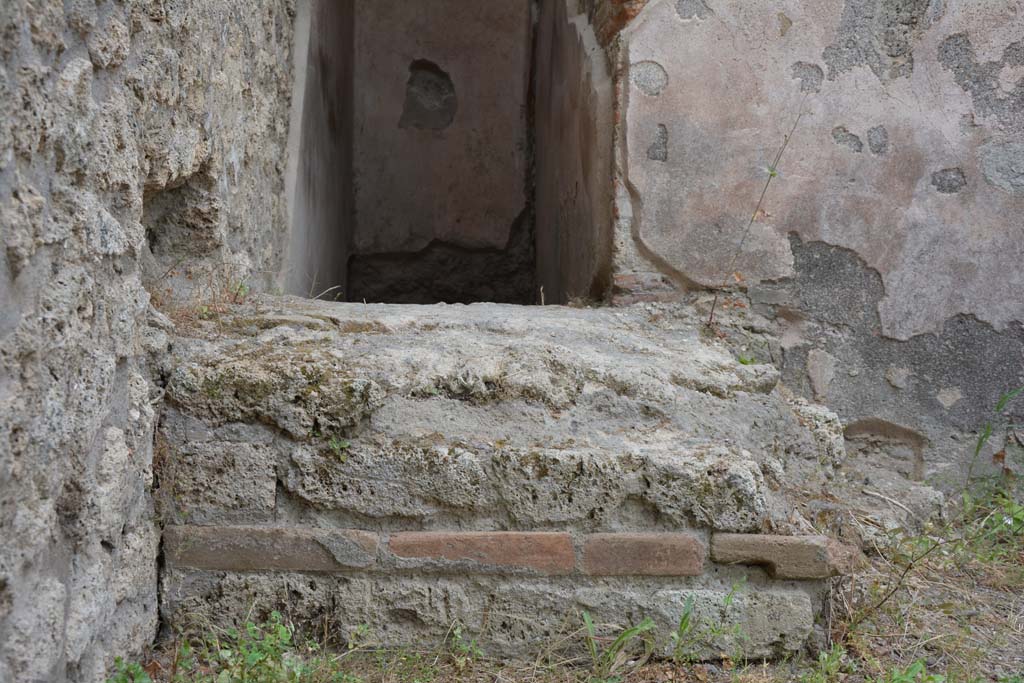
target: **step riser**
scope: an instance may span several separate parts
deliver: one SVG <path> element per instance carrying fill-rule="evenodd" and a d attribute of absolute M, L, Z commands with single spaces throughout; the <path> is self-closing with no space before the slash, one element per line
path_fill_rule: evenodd
<path fill-rule="evenodd" d="M 263 616 L 274 607 L 311 633 L 343 639 L 365 624 L 377 644 L 390 647 L 425 647 L 446 642 L 454 624 L 461 624 L 491 657 L 532 658 L 554 642 L 570 636 L 563 646 L 577 652 L 584 646 L 581 635 L 571 636 L 582 627 L 581 612 L 588 611 L 597 622 L 625 627 L 650 617 L 656 624 L 655 635 L 660 653 L 671 654 L 670 634 L 675 630 L 688 599 L 693 597 L 695 629 L 688 653 L 696 658 L 712 659 L 741 652 L 749 658 L 775 658 L 799 651 L 811 633 L 823 589 L 822 582 L 779 583 L 768 585 L 763 576 L 727 568 L 693 580 L 632 577 L 629 581 L 571 577 L 514 577 L 490 575 L 457 576 L 392 573 L 374 576 L 358 573 L 335 575 L 300 573 L 250 573 L 171 569 L 165 573 L 163 608 L 173 614 L 172 626 L 182 629 L 205 623 L 229 625 L 237 615 Z M 749 576 L 746 584 L 730 599 L 731 584 Z"/>
<path fill-rule="evenodd" d="M 813 630 L 829 579 L 847 569 L 852 557 L 823 536 L 761 536 L 763 531 L 807 533 L 783 491 L 787 476 L 817 483 L 837 456 L 835 418 L 814 412 L 816 423 L 779 396 L 773 367 L 740 365 L 687 320 L 649 317 L 642 311 L 573 311 L 484 306 L 408 310 L 401 307 L 327 306 L 306 301 L 309 316 L 229 319 L 207 340 L 182 340 L 158 434 L 158 500 L 165 527 L 161 615 L 173 627 L 186 628 L 199 618 L 227 625 L 277 609 L 318 634 L 326 628 L 337 638 L 365 624 L 382 645 L 423 648 L 441 644 L 457 622 L 492 656 L 526 657 L 581 627 L 581 612 L 589 611 L 597 621 L 627 626 L 651 617 L 663 652 L 690 596 L 699 624 L 686 653 L 696 658 L 784 656 L 801 648 Z"/>

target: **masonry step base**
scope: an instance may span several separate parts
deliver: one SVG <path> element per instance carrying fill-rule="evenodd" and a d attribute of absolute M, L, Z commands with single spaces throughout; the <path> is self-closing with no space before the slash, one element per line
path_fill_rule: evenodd
<path fill-rule="evenodd" d="M 691 597 L 697 619 L 690 648 L 694 657 L 787 655 L 803 647 L 820 615 L 828 579 L 851 568 L 857 553 L 809 530 L 792 499 L 793 485 L 824 488 L 826 472 L 843 457 L 841 431 L 834 414 L 785 398 L 774 366 L 741 364 L 722 339 L 704 333 L 700 320 L 685 308 L 651 305 L 617 309 L 527 308 L 491 305 L 414 307 L 336 304 L 270 298 L 229 311 L 178 339 L 158 436 L 158 501 L 165 524 L 161 608 L 164 621 L 179 629 L 204 620 L 229 624 L 276 609 L 311 628 L 342 634 L 365 624 L 385 646 L 441 644 L 456 622 L 492 656 L 529 657 L 554 634 L 576 631 L 583 610 L 601 621 L 625 626 L 650 617 L 662 648 Z"/>
<path fill-rule="evenodd" d="M 584 610 L 603 623 L 629 625 L 650 617 L 658 626 L 652 633 L 661 648 L 671 647 L 671 637 L 689 600 L 693 604 L 693 629 L 688 635 L 687 656 L 712 658 L 741 651 L 748 657 L 779 657 L 800 649 L 812 631 L 825 579 L 841 569 L 841 548 L 822 536 L 783 538 L 754 535 L 726 535 L 710 545 L 729 558 L 762 565 L 763 569 L 709 562 L 707 544 L 693 533 L 624 533 L 583 535 L 547 532 L 401 532 L 389 535 L 353 530 L 327 529 L 175 526 L 165 530 L 166 571 L 163 605 L 184 631 L 197 624 L 231 623 L 243 614 L 257 619 L 274 608 L 318 634 L 325 628 L 336 636 L 369 631 L 380 645 L 399 647 L 443 642 L 453 624 L 459 624 L 493 654 L 509 657 L 533 656 L 553 638 L 577 631 Z"/>

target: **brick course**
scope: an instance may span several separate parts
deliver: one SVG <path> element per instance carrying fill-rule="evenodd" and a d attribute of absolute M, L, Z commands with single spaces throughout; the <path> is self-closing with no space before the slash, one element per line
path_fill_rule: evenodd
<path fill-rule="evenodd" d="M 209 570 L 236 571 L 276 571 L 331 572 L 366 568 L 375 564 L 378 541 L 374 533 L 352 530 L 312 530 L 291 528 L 170 526 L 164 529 L 164 545 L 167 562 L 173 566 Z"/>
<path fill-rule="evenodd" d="M 765 566 L 770 574 L 776 579 L 822 579 L 852 573 L 863 558 L 858 549 L 840 543 L 826 536 L 786 536 L 747 534 L 714 534 L 711 543 L 711 557 L 716 562 L 727 564 L 744 564 Z"/>
<path fill-rule="evenodd" d="M 695 576 L 703 573 L 706 551 L 703 543 L 694 535 L 679 533 L 610 533 L 590 535 L 586 538 L 583 551 L 583 569 L 588 574 L 598 576 L 625 576 L 632 575 L 655 576 Z"/>
<path fill-rule="evenodd" d="M 529 569 L 546 574 L 568 574 L 574 570 L 575 558 L 571 537 L 567 533 L 527 532 L 408 532 L 392 535 L 388 544 L 390 552 L 400 558 L 411 558 L 444 561 L 466 561 L 484 566 Z"/>
<path fill-rule="evenodd" d="M 523 570 L 543 575 L 567 575 L 577 571 L 577 556 L 570 533 L 557 532 L 397 532 L 388 537 L 385 554 L 378 555 L 381 539 L 377 533 L 357 530 L 235 526 L 168 526 L 163 533 L 168 566 L 213 571 L 286 571 L 328 573 L 359 570 L 384 571 L 395 565 L 423 570 L 448 569 L 462 573 L 482 573 Z M 582 537 L 579 570 L 589 576 L 697 576 L 703 573 L 710 551 L 699 536 L 686 532 L 593 533 Z M 862 558 L 859 550 L 824 536 L 786 536 L 718 533 L 711 537 L 710 558 L 716 563 L 764 566 L 773 578 L 787 580 L 822 579 L 855 571 Z"/>

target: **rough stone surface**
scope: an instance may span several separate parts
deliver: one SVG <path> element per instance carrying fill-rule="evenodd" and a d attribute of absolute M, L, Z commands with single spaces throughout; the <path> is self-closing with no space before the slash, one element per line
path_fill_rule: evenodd
<path fill-rule="evenodd" d="M 495 653 L 513 656 L 555 625 L 553 613 L 530 631 L 517 618 L 554 604 L 589 605 L 604 590 L 607 614 L 678 620 L 680 585 L 655 582 L 656 577 L 675 577 L 702 594 L 702 613 L 710 619 L 727 585 L 744 571 L 706 563 L 709 532 L 799 533 L 809 525 L 796 501 L 818 499 L 844 458 L 835 414 L 783 395 L 771 365 L 739 363 L 727 341 L 706 333 L 698 313 L 688 307 L 644 305 L 621 309 L 526 308 L 485 304 L 425 307 L 357 305 L 259 297 L 247 306 L 233 307 L 176 339 L 159 439 L 169 450 L 161 462 L 159 499 L 164 520 L 187 525 L 199 509 L 207 540 L 235 524 L 222 543 L 240 545 L 237 567 L 214 563 L 216 540 L 188 551 L 185 541 L 172 546 L 162 613 L 169 622 L 182 626 L 189 610 L 204 614 L 233 608 L 252 597 L 277 607 L 286 571 L 352 573 L 323 550 L 321 535 L 360 528 L 381 538 L 376 563 L 362 567 L 351 580 L 384 592 L 351 602 L 352 584 L 314 578 L 315 605 L 333 604 L 328 621 L 381 624 L 391 644 L 437 638 L 440 621 L 463 618 Z M 753 656 L 791 651 L 805 638 L 818 603 L 816 584 L 797 587 L 763 583 L 763 572 L 753 573 L 760 583 L 732 619 L 753 624 L 756 636 L 742 647 Z M 265 569 L 258 569 L 256 549 L 278 534 L 303 568 L 268 552 Z M 402 598 L 428 589 L 447 602 L 442 619 L 432 601 L 403 605 Z M 202 568 L 254 572 L 243 584 L 228 576 L 215 585 Z M 179 454 L 205 453 L 215 461 L 218 448 L 226 469 L 201 467 Z M 234 458 L 251 439 L 255 458 L 242 474 Z M 240 490 L 275 491 L 271 511 Z M 272 528 L 247 542 L 244 531 L 255 526 Z M 500 628 L 480 622 L 501 615 Z M 676 590 L 661 601 L 653 591 Z"/>
<path fill-rule="evenodd" d="M 525 529 L 557 524 L 609 531 L 638 513 L 658 524 L 699 525 L 730 531 L 755 531 L 787 524 L 787 507 L 766 482 L 762 462 L 780 458 L 813 478 L 819 461 L 836 459 L 785 400 L 772 391 L 778 374 L 768 365 L 743 365 L 702 336 L 699 320 L 682 308 L 614 310 L 506 307 L 487 305 L 423 308 L 320 304 L 293 299 L 269 300 L 209 322 L 199 338 L 179 340 L 167 394 L 171 404 L 159 436 L 170 448 L 161 492 L 166 514 L 184 519 L 201 509 L 204 519 L 258 520 L 273 489 L 292 514 L 375 521 L 376 528 L 399 528 L 411 518 L 440 531 L 453 517 L 484 531 L 489 524 Z M 232 431 L 259 440 L 249 465 L 229 484 L 219 484 L 229 470 L 194 466 L 180 473 L 175 461 L 199 463 L 191 453 L 223 453 L 227 466 L 247 451 L 230 445 Z M 252 433 L 259 424 L 273 425 L 277 431 Z M 240 497 L 241 490 L 265 493 Z"/>
<path fill-rule="evenodd" d="M 773 577 L 779 579 L 822 579 L 851 573 L 856 570 L 861 559 L 860 550 L 841 544 L 826 536 L 785 536 L 726 534 L 713 534 L 711 541 L 711 556 L 714 561 L 726 564 L 741 564 L 764 565 Z"/>
<path fill-rule="evenodd" d="M 455 620 L 461 622 L 488 654 L 509 657 L 535 657 L 539 648 L 578 628 L 580 611 L 587 610 L 598 623 L 617 624 L 621 628 L 648 616 L 656 622 L 657 649 L 665 655 L 672 651 L 667 635 L 675 629 L 689 598 L 693 597 L 695 632 L 692 653 L 696 658 L 717 657 L 741 648 L 751 657 L 776 657 L 799 652 L 813 627 L 821 587 L 767 586 L 755 577 L 729 601 L 730 584 L 740 576 L 723 571 L 712 585 L 686 585 L 692 578 L 640 579 L 626 588 L 599 580 L 486 576 L 421 578 L 395 575 L 342 577 L 282 573 L 260 575 L 213 572 L 170 571 L 165 575 L 164 610 L 177 615 L 176 624 L 187 629 L 190 617 L 201 622 L 230 625 L 233 615 L 265 616 L 275 605 L 288 604 L 288 616 L 300 625 L 322 630 L 325 626 L 345 634 L 366 623 L 374 626 L 373 638 L 385 645 L 401 646 L 413 643 L 442 642 Z M 577 639 L 569 639 L 573 648 L 581 647 Z"/>
<path fill-rule="evenodd" d="M 260 1 L 243 5 L 222 0 L 86 2 L 7 0 L 0 4 L 0 539 L 0 681 L 96 683 L 117 655 L 132 657 L 152 641 L 157 629 L 157 556 L 159 541 L 151 500 L 154 407 L 160 393 L 151 385 L 148 355 L 165 353 L 167 320 L 147 307 L 151 299 L 199 296 L 221 262 L 234 264 L 254 288 L 277 270 L 286 227 L 283 166 L 291 84 L 292 2 Z"/>

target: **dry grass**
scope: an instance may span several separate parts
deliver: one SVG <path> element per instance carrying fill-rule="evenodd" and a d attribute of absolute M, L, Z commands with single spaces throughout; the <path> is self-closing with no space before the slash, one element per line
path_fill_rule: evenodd
<path fill-rule="evenodd" d="M 944 538 L 924 535 L 908 538 L 874 559 L 861 573 L 836 582 L 832 597 L 833 666 L 823 666 L 810 654 L 786 662 L 720 662 L 690 665 L 659 661 L 640 666 L 625 665 L 612 676 L 598 676 L 580 643 L 588 633 L 577 624 L 566 624 L 561 635 L 553 638 L 531 662 L 503 662 L 483 658 L 475 644 L 453 626 L 445 647 L 432 650 L 376 648 L 369 628 L 362 634 L 344 639 L 353 645 L 326 647 L 298 639 L 288 643 L 286 659 L 298 657 L 310 665 L 304 677 L 253 677 L 250 681 L 325 683 L 775 683 L 794 681 L 802 683 L 927 683 L 1024 682 L 1024 538 L 1020 534 L 978 539 L 975 525 L 943 525 Z M 177 643 L 168 644 L 145 668 L 156 682 L 208 683 L 222 670 L 215 653 L 223 649 L 240 650 L 237 639 L 209 625 L 188 656 L 174 662 Z M 928 673 L 903 679 L 898 674 L 919 663 Z M 921 550 L 938 540 L 943 542 L 920 560 Z"/>
<path fill-rule="evenodd" d="M 169 269 L 153 282 L 147 284 L 153 305 L 173 322 L 181 333 L 196 328 L 201 321 L 215 320 L 232 306 L 246 302 L 250 294 L 250 278 L 254 276 L 253 271 L 247 264 L 228 260 L 220 260 L 197 264 L 177 264 Z"/>
<path fill-rule="evenodd" d="M 930 670 L 943 673 L 950 681 L 996 680 L 1000 677 L 1024 676 L 1024 551 L 1019 546 L 1015 551 L 997 559 L 977 560 L 960 553 L 941 554 L 927 558 L 905 576 L 891 599 L 869 614 L 861 614 L 892 589 L 901 569 L 885 558 L 876 559 L 869 570 L 845 580 L 837 596 L 843 616 L 837 623 L 836 638 L 861 665 L 863 672 L 879 676 L 897 666 L 905 667 L 916 661 L 924 661 Z"/>

